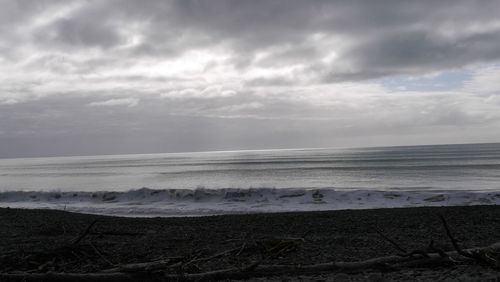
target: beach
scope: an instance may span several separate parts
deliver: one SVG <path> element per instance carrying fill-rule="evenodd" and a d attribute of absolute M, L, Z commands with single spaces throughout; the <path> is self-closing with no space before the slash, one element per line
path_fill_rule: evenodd
<path fill-rule="evenodd" d="M 198 273 L 234 267 L 245 268 L 257 262 L 256 271 L 260 265 L 308 265 L 335 261 L 348 262 L 359 261 L 401 253 L 386 239 L 389 238 L 406 250 L 426 249 L 430 241 L 434 240 L 434 246 L 445 251 L 454 251 L 438 214 L 442 215 L 461 246 L 467 248 L 486 246 L 500 241 L 500 206 L 470 206 L 466 207 L 440 207 L 277 213 L 269 213 L 171 218 L 138 218 L 103 216 L 51 210 L 0 208 L 0 270 L 1 274 L 12 273 L 98 273 L 124 265 L 160 261 L 169 261 L 163 270 L 169 273 Z M 458 262 L 450 265 L 426 267 L 422 266 L 391 269 L 370 269 L 353 271 L 348 273 L 332 271 L 303 274 L 284 274 L 247 277 L 249 281 L 368 281 L 424 281 L 428 280 L 457 281 L 479 281 L 500 279 L 500 272 L 474 262 Z"/>
<path fill-rule="evenodd" d="M 32 282 L 287 281 L 500 281 L 500 9 L 500 1 L 359 1 L 325 0 L 308 1 L 148 0 L 0 1 L 0 282 Z"/>

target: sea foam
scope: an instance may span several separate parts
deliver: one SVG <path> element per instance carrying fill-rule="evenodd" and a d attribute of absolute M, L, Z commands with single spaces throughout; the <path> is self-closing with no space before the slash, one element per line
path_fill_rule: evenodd
<path fill-rule="evenodd" d="M 302 189 L 292 188 L 288 189 L 262 188 L 237 189 L 233 188 L 215 189 L 156 189 L 142 188 L 123 192 L 109 191 L 87 192 L 33 191 L 12 191 L 0 192 L 0 207 L 23 208 L 38 208 L 57 209 L 78 212 L 127 216 L 180 216 L 209 215 L 235 213 L 248 213 L 334 210 L 435 206 L 496 205 L 500 204 L 500 193 L 496 192 L 464 191 L 390 191 L 356 190 L 345 191 L 332 189 Z"/>

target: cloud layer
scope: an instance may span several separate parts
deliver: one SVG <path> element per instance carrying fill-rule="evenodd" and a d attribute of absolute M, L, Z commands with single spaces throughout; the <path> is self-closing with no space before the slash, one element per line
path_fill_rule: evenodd
<path fill-rule="evenodd" d="M 500 26 L 499 1 L 395 1 L 318 1 L 279 0 L 267 1 L 126 0 L 86 1 L 0 0 L 0 156 L 118 153 L 253 148 L 400 144 L 406 143 L 463 142 L 498 141 L 500 102 L 499 94 Z"/>

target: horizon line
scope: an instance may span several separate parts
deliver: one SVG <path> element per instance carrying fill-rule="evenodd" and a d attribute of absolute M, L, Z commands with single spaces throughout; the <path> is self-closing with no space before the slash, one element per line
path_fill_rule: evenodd
<path fill-rule="evenodd" d="M 25 159 L 36 159 L 59 158 L 69 158 L 80 157 L 84 158 L 99 157 L 128 156 L 151 155 L 164 155 L 187 154 L 197 153 L 201 154 L 220 153 L 252 152 L 275 151 L 287 151 L 310 150 L 338 150 L 359 149 L 380 148 L 403 147 L 428 146 L 435 146 L 458 145 L 473 145 L 500 144 L 500 142 L 478 142 L 476 143 L 445 143 L 423 144 L 390 145 L 370 146 L 365 146 L 347 147 L 343 146 L 335 147 L 312 147 L 290 148 L 277 148 L 255 149 L 244 149 L 222 150 L 200 151 L 163 152 L 139 153 L 106 154 L 90 155 L 67 155 L 45 156 L 23 157 L 5 157 L 7 158 L 0 157 L 0 160 Z"/>

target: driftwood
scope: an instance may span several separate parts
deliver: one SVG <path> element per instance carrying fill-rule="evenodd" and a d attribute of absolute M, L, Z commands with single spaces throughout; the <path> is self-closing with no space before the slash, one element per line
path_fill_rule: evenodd
<path fill-rule="evenodd" d="M 158 269 L 162 262 L 164 267 L 167 261 L 149 263 L 137 264 L 135 269 L 128 267 L 129 273 L 123 267 L 119 273 L 120 268 L 115 268 L 113 273 L 109 270 L 98 273 L 88 273 L 84 274 L 72 273 L 20 273 L 0 274 L 0 281 L 75 281 L 100 281 L 104 282 L 125 281 L 181 281 L 231 279 L 240 279 L 244 278 L 268 276 L 283 274 L 292 274 L 296 275 L 305 274 L 331 272 L 352 272 L 363 271 L 371 269 L 396 269 L 404 267 L 425 266 L 439 266 L 449 264 L 459 260 L 466 261 L 470 261 L 476 259 L 473 257 L 464 257 L 461 252 L 465 252 L 488 257 L 488 254 L 500 254 L 500 242 L 487 247 L 466 249 L 459 252 L 457 251 L 445 252 L 446 256 L 438 254 L 431 253 L 426 257 L 399 256 L 399 255 L 380 257 L 362 261 L 354 262 L 334 262 L 306 265 L 260 265 L 250 269 L 246 268 L 231 268 L 199 273 L 166 274 Z"/>
<path fill-rule="evenodd" d="M 174 263 L 181 261 L 184 257 L 174 257 L 150 262 L 138 263 L 119 265 L 119 266 L 101 271 L 103 273 L 127 273 L 146 272 L 155 271 L 168 268 Z"/>
<path fill-rule="evenodd" d="M 99 282 L 108 282 L 121 281 L 125 282 L 140 281 L 143 279 L 141 278 L 124 273 L 87 273 L 83 274 L 77 273 L 53 273 L 49 272 L 47 273 L 20 273 L 4 274 L 0 274 L 0 281 L 24 281 L 28 282 L 33 281 L 43 281 L 64 282 L 68 282 L 72 281 L 77 282 L 88 282 L 92 281 Z M 163 281 L 161 280 L 154 280 L 148 279 L 142 281 Z"/>
<path fill-rule="evenodd" d="M 89 224 L 85 230 L 76 238 L 71 242 L 72 245 L 76 245 L 87 236 L 90 232 L 92 228 L 98 221 L 99 220 L 94 220 L 93 222 Z"/>

